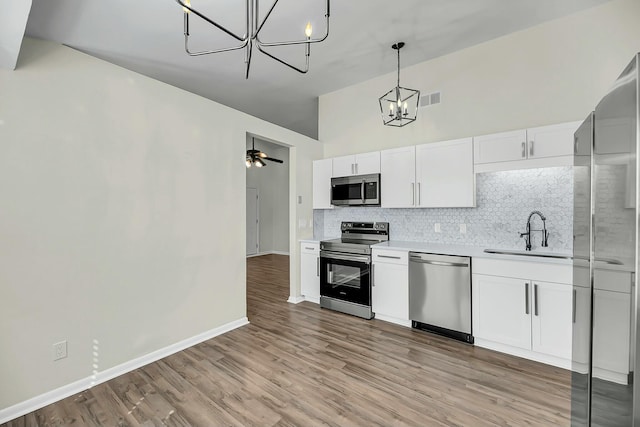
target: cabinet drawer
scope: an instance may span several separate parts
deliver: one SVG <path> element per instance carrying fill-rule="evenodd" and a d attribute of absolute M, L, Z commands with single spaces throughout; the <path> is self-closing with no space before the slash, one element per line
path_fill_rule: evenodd
<path fill-rule="evenodd" d="M 408 251 L 390 250 L 376 249 L 372 249 L 372 261 L 375 263 L 382 263 L 395 264 L 408 265 Z"/>
<path fill-rule="evenodd" d="M 564 264 L 548 263 L 532 261 L 516 261 L 500 259 L 483 258 L 475 257 L 472 265 L 473 273 L 496 276 L 519 278 L 525 278 L 529 280 L 551 282 L 567 284 L 572 284 L 573 268 L 571 264 Z"/>
<path fill-rule="evenodd" d="M 301 247 L 301 253 L 307 253 L 318 254 L 319 252 L 319 242 L 302 242 L 300 243 Z"/>

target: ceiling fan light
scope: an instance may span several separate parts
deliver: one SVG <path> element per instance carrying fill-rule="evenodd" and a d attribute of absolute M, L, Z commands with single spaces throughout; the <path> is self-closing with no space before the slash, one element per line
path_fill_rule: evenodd
<path fill-rule="evenodd" d="M 245 162 L 247 168 L 250 168 L 252 166 L 252 162 L 250 158 L 247 158 Z"/>
<path fill-rule="evenodd" d="M 255 166 L 258 167 L 262 167 L 266 165 L 260 158 L 256 158 L 254 161 Z"/>

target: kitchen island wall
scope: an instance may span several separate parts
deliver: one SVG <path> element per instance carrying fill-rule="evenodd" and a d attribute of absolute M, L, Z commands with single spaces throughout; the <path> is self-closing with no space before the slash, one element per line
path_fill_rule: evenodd
<path fill-rule="evenodd" d="M 569 166 L 476 174 L 476 208 L 433 208 L 395 209 L 368 207 L 340 207 L 324 210 L 314 210 L 314 236 L 319 239 L 340 237 L 340 221 L 386 221 L 390 223 L 390 236 L 392 240 L 423 241 L 435 243 L 472 245 L 501 248 L 524 249 L 525 244 L 519 233 L 525 231 L 528 215 L 534 210 L 539 210 L 547 217 L 546 226 L 549 231 L 549 247 L 543 250 L 567 252 L 572 250 L 573 169 Z M 533 232 L 533 247 L 539 249 L 541 234 Z M 537 215 L 531 228 L 537 230 L 543 225 Z M 460 233 L 460 224 L 466 224 L 466 233 Z M 441 232 L 435 233 L 434 225 L 440 223 Z"/>

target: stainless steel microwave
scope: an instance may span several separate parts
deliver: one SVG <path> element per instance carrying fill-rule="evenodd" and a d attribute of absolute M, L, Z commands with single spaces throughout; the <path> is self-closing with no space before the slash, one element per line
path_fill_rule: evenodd
<path fill-rule="evenodd" d="M 367 175 L 361 175 L 333 178 L 331 180 L 331 204 L 338 206 L 380 206 L 380 174 L 371 174 Z"/>

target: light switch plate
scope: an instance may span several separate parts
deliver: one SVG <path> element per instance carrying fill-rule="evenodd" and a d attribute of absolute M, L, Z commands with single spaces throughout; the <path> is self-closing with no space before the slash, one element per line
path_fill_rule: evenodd
<path fill-rule="evenodd" d="M 466 234 L 467 230 L 467 228 L 466 224 L 459 224 L 460 233 L 462 234 Z"/>
<path fill-rule="evenodd" d="M 441 231 L 441 227 L 440 223 L 435 223 L 434 226 L 434 230 L 436 233 L 440 233 Z"/>

